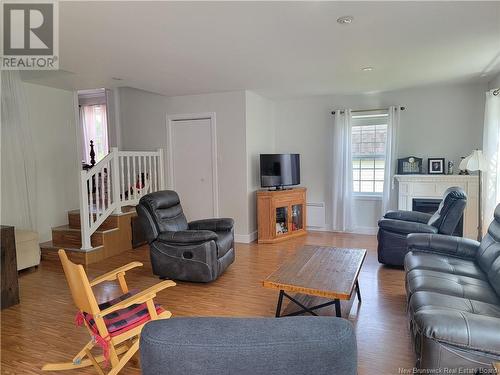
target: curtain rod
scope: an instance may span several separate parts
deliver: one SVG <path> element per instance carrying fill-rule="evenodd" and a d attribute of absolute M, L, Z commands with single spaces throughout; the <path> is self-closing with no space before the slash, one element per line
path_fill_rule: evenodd
<path fill-rule="evenodd" d="M 374 111 L 386 111 L 390 108 L 378 108 L 376 109 L 372 109 L 356 110 L 352 110 L 351 113 L 371 112 Z M 407 108 L 402 106 L 398 109 L 403 110 L 404 110 Z M 337 111 L 332 111 L 331 113 L 333 116 L 336 112 Z M 344 110 L 340 110 L 339 109 L 340 113 L 344 113 Z"/>

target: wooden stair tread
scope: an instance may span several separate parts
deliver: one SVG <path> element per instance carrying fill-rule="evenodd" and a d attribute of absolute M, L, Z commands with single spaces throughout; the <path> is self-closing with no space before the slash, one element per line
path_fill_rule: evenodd
<path fill-rule="evenodd" d="M 52 241 L 48 241 L 44 242 L 39 244 L 39 245 L 42 251 L 57 251 L 62 248 L 67 251 L 76 252 L 87 252 L 96 251 L 101 249 L 103 248 L 102 244 L 101 246 L 94 247 L 88 250 L 83 250 L 79 248 L 66 247 L 58 246 L 54 246 Z"/>
<path fill-rule="evenodd" d="M 77 232 L 81 232 L 81 229 L 77 228 L 73 228 L 66 224 L 67 225 L 63 225 L 55 227 L 52 228 L 52 231 L 66 231 Z M 119 230 L 119 228 L 110 228 L 112 229 L 102 230 L 97 230 L 93 233 L 98 233 L 102 234 L 111 232 Z"/>
<path fill-rule="evenodd" d="M 111 212 L 110 216 L 119 216 L 127 214 L 132 214 L 136 213 L 136 209 L 135 206 L 123 206 L 121 209 L 122 212 L 120 214 L 112 213 Z M 70 215 L 80 215 L 80 211 L 79 209 L 75 209 L 73 210 L 69 210 L 68 213 Z"/>

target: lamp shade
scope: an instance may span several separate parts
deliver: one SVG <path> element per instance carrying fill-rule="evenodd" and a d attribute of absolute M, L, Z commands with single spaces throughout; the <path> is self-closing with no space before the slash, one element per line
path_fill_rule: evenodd
<path fill-rule="evenodd" d="M 481 150 L 474 150 L 471 155 L 467 156 L 466 158 L 462 160 L 459 166 L 460 170 L 464 170 L 466 169 L 470 171 L 484 171 L 486 168 L 486 161 Z"/>

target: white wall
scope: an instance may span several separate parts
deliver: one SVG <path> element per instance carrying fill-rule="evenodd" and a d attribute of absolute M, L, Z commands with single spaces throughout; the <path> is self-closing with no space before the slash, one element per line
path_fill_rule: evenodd
<path fill-rule="evenodd" d="M 331 169 L 332 149 L 331 145 L 332 129 L 331 110 L 342 108 L 362 109 L 383 108 L 392 105 L 399 105 L 407 107 L 401 116 L 401 126 L 399 136 L 399 158 L 411 155 L 422 157 L 441 157 L 455 161 L 457 166 L 461 156 L 467 156 L 476 146 L 481 148 L 485 85 L 481 83 L 468 83 L 417 88 L 383 93 L 360 95 L 343 95 L 319 96 L 278 100 L 275 105 L 276 137 L 276 152 L 299 152 L 301 156 L 301 170 L 302 184 L 308 188 L 308 201 L 326 202 L 327 229 L 331 228 L 331 184 L 333 173 Z M 380 201 L 358 201 L 354 208 L 358 232 L 372 232 L 380 215 Z"/>
<path fill-rule="evenodd" d="M 29 128 L 32 133 L 34 147 L 33 152 L 36 158 L 37 203 L 36 210 L 36 228 L 39 233 L 41 242 L 51 240 L 51 227 L 67 224 L 67 211 L 78 208 L 78 187 L 79 175 L 77 131 L 74 119 L 74 113 L 73 92 L 31 84 L 23 83 L 26 95 Z M 25 199 L 23 196 L 16 195 L 17 189 L 2 189 L 2 223 L 15 225 L 18 220 L 15 209 L 17 200 Z M 2 185 L 8 184 L 8 181 L 2 181 Z M 2 169 L 10 167 L 2 165 Z M 2 142 L 8 140 L 2 138 Z"/>
<path fill-rule="evenodd" d="M 247 213 L 248 209 L 246 190 L 247 185 L 246 178 L 245 110 L 245 92 L 241 91 L 172 97 L 167 98 L 166 107 L 168 115 L 189 114 L 216 112 L 217 150 L 219 197 L 219 213 L 221 217 L 232 217 L 235 221 L 235 232 L 237 236 L 247 235 L 249 226 Z"/>
<path fill-rule="evenodd" d="M 246 91 L 246 142 L 247 172 L 248 215 L 248 233 L 253 234 L 251 238 L 255 238 L 257 227 L 256 196 L 256 192 L 260 187 L 260 160 L 259 155 L 262 153 L 274 153 L 275 147 L 275 132 L 274 109 L 274 102 L 251 91 Z"/>
<path fill-rule="evenodd" d="M 245 127 L 245 92 L 241 91 L 174 97 L 166 97 L 131 88 L 121 88 L 120 93 L 120 111 L 122 148 L 126 150 L 147 150 L 161 148 L 166 150 L 167 138 L 166 117 L 171 115 L 192 114 L 212 112 L 216 113 L 217 148 L 218 152 L 219 212 L 221 217 L 231 217 L 235 219 L 235 231 L 238 236 L 248 235 L 249 229 L 247 189 Z"/>

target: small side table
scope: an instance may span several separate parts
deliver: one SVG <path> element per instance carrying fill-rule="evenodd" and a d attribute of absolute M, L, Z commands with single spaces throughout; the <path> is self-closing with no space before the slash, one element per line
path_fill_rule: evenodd
<path fill-rule="evenodd" d="M 6 226 L 0 225 L 0 241 L 1 271 L 1 309 L 10 307 L 19 303 L 19 292 L 17 272 L 17 267 L 16 248 L 14 226 Z"/>

